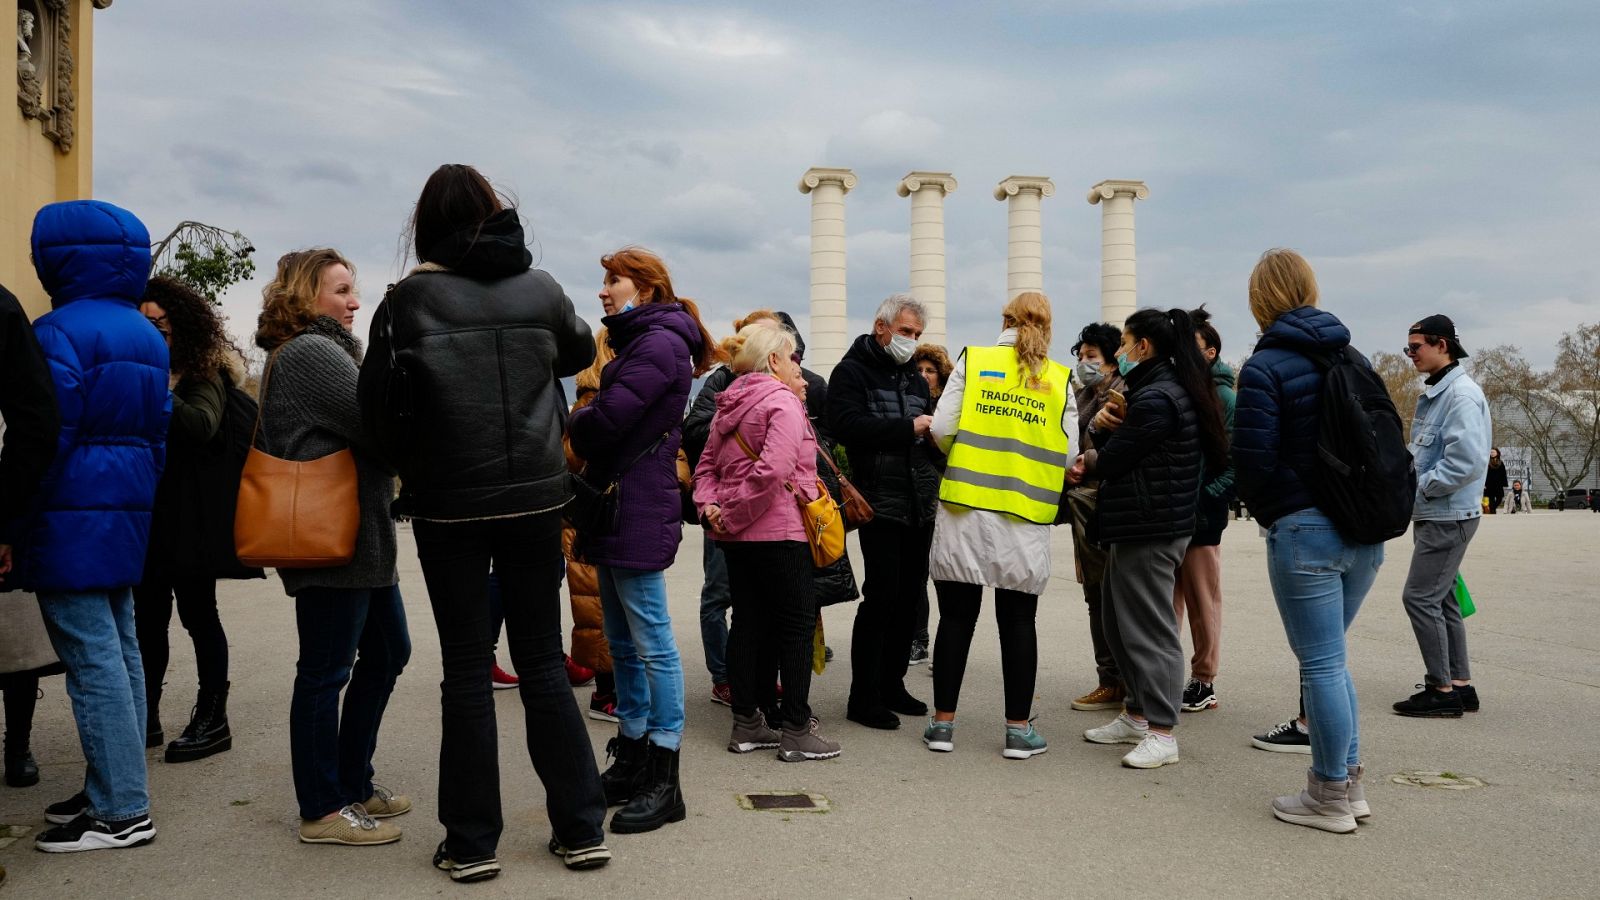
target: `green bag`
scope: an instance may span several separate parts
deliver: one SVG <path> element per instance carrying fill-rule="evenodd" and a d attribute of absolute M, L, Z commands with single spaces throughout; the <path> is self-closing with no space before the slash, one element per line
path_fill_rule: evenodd
<path fill-rule="evenodd" d="M 1454 591 L 1455 598 L 1463 618 L 1469 617 L 1475 613 L 1476 609 L 1474 602 L 1462 575 L 1458 572 L 1455 582 Z"/>

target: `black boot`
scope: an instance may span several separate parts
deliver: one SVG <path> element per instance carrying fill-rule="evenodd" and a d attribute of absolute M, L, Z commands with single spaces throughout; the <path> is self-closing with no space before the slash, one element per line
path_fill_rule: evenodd
<path fill-rule="evenodd" d="M 197 760 L 231 749 L 231 733 L 226 713 L 227 685 L 219 693 L 202 690 L 193 711 L 188 725 L 180 737 L 166 747 L 165 762 L 176 763 Z"/>
<path fill-rule="evenodd" d="M 626 804 L 639 792 L 648 786 L 650 773 L 647 738 L 628 739 L 620 734 L 606 743 L 607 758 L 614 758 L 615 762 L 600 775 L 607 806 Z"/>
<path fill-rule="evenodd" d="M 28 787 L 39 783 L 39 774 L 37 765 L 30 751 L 31 729 L 38 692 L 37 679 L 18 679 L 4 690 L 5 730 L 3 758 L 5 783 L 12 787 Z"/>
<path fill-rule="evenodd" d="M 164 734 L 159 715 L 159 705 L 162 693 L 161 686 L 158 684 L 153 687 L 147 686 L 147 714 L 146 749 L 159 748 L 165 743 Z"/>
<path fill-rule="evenodd" d="M 38 767 L 35 760 L 27 746 L 14 747 L 8 738 L 4 751 L 4 780 L 9 787 L 29 787 L 37 784 L 40 780 Z"/>
<path fill-rule="evenodd" d="M 612 817 L 610 828 L 614 834 L 629 834 L 653 831 L 668 823 L 683 821 L 686 817 L 686 809 L 680 786 L 679 752 L 651 744 L 648 748 L 650 771 L 650 783 Z"/>

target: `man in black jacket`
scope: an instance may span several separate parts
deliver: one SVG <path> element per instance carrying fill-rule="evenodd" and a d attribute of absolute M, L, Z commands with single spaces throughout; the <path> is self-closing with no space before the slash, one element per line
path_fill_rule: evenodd
<path fill-rule="evenodd" d="M 60 422 L 52 379 L 29 320 L 16 297 L 0 285 L 0 415 L 5 439 L 0 454 L 0 587 L 12 565 L 10 524 L 26 513 L 36 488 L 50 467 L 56 451 Z"/>
<path fill-rule="evenodd" d="M 933 405 L 925 381 L 910 362 L 926 321 L 923 305 L 909 294 L 894 294 L 877 311 L 872 332 L 859 336 L 834 370 L 828 386 L 827 417 L 833 436 L 845 447 L 852 469 L 852 479 L 875 510 L 874 519 L 859 530 L 866 573 L 852 641 L 852 682 L 847 717 L 870 728 L 893 729 L 900 725 L 895 713 L 922 717 L 928 707 L 908 693 L 905 684 L 916 603 L 926 579 L 939 482 L 927 438 Z"/>

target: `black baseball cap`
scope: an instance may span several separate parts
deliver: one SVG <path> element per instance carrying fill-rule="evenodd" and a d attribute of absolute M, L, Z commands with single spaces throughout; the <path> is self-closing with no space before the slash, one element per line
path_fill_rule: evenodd
<path fill-rule="evenodd" d="M 1412 325 L 1408 334 L 1440 337 L 1446 339 L 1452 358 L 1463 358 L 1469 355 L 1460 344 L 1455 325 L 1449 317 L 1442 314 L 1433 314 Z"/>

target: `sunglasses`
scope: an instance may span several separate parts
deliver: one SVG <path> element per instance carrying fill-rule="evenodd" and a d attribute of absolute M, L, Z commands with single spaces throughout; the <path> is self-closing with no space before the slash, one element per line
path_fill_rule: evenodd
<path fill-rule="evenodd" d="M 1407 357 L 1414 357 L 1425 344 L 1427 342 L 1419 342 L 1417 343 L 1408 343 L 1402 351 Z"/>

